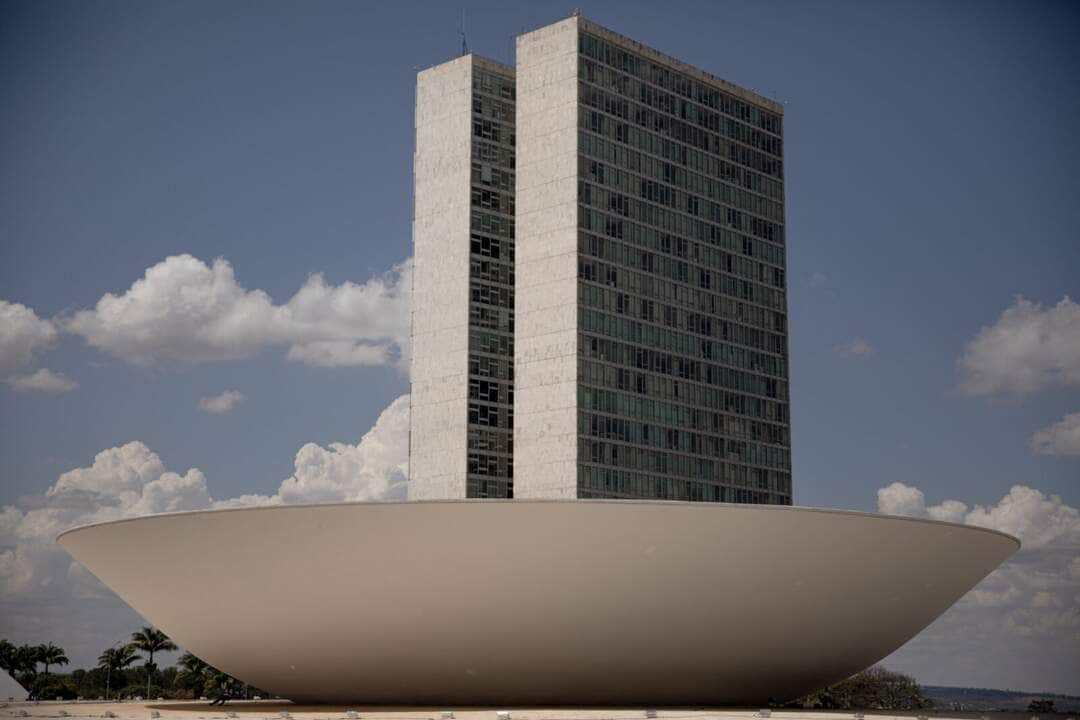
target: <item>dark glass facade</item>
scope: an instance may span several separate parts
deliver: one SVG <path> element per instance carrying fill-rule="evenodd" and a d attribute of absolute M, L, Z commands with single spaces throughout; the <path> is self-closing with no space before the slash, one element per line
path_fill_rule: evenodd
<path fill-rule="evenodd" d="M 515 90 L 513 75 L 499 72 L 493 63 L 474 64 L 472 95 L 472 140 L 469 307 L 468 404 L 466 497 L 473 498 L 513 498 L 513 423 L 514 239 Z"/>
<path fill-rule="evenodd" d="M 643 498 L 781 504 L 792 504 L 791 476 L 782 116 L 698 77 L 584 31 L 579 44 L 578 490 L 579 498 Z"/>

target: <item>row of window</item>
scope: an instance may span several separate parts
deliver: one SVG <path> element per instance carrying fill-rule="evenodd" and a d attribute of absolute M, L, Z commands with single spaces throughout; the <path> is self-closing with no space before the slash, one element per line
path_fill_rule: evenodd
<path fill-rule="evenodd" d="M 511 407 L 513 403 L 513 384 L 505 382 L 501 383 L 494 380 L 478 378 L 469 378 L 469 400 L 474 400 L 493 403 L 500 403 Z"/>
<path fill-rule="evenodd" d="M 786 377 L 786 360 L 782 358 L 756 352 L 747 348 L 716 341 L 711 341 L 687 334 L 624 318 L 616 317 L 582 307 L 578 313 L 578 327 L 581 332 L 602 335 L 649 348 L 669 352 L 679 357 L 690 361 L 694 359 L 713 360 L 726 365 L 782 378 Z"/>
<path fill-rule="evenodd" d="M 661 379 L 640 372 L 589 363 L 604 371 L 595 383 L 607 387 L 595 387 L 583 384 L 579 386 L 578 397 L 579 407 L 599 412 L 714 434 L 789 447 L 789 434 L 787 426 L 655 399 L 646 396 L 650 387 Z"/>
<path fill-rule="evenodd" d="M 602 159 L 629 170 L 640 172 L 647 161 L 662 162 L 671 168 L 667 175 L 672 183 L 690 189 L 701 187 L 707 182 L 720 181 L 782 203 L 785 199 L 783 182 L 717 157 L 693 151 L 688 166 L 676 165 L 622 144 L 611 141 L 585 130 L 579 130 L 579 153 Z"/>
<path fill-rule="evenodd" d="M 474 68 L 472 80 L 472 87 L 475 92 L 482 92 L 513 102 L 516 98 L 515 77 L 502 75 L 478 68 Z"/>
<path fill-rule="evenodd" d="M 736 320 L 769 330 L 786 328 L 786 316 L 781 310 L 768 309 L 751 303 L 741 297 L 743 289 L 737 286 L 738 293 L 734 296 L 726 296 L 676 283 L 654 276 L 655 262 L 633 254 L 645 252 L 614 240 L 580 231 L 578 244 L 580 255 L 612 260 L 631 269 L 625 272 L 648 269 L 635 286 L 640 294 L 691 309 Z M 751 293 L 755 297 L 768 297 L 768 293 L 775 292 L 771 288 L 759 286 Z M 698 251 L 697 262 L 704 255 Z M 680 276 L 682 272 L 677 270 L 674 275 Z M 632 229 L 642 227 L 635 225 Z"/>
<path fill-rule="evenodd" d="M 760 149 L 768 149 L 776 155 L 782 154 L 782 140 L 779 133 L 758 129 L 733 117 L 725 117 L 720 113 L 673 95 L 644 82 L 588 58 L 579 57 L 579 81 L 586 82 L 636 100 L 649 108 L 679 118 L 699 127 L 718 133 Z"/>
<path fill-rule="evenodd" d="M 612 251 L 627 264 L 619 263 L 619 267 L 609 263 L 589 262 L 597 266 L 590 272 L 595 281 L 665 300 L 673 300 L 684 295 L 688 301 L 677 300 L 678 304 L 693 306 L 692 293 L 718 293 L 746 303 L 752 303 L 775 312 L 786 312 L 786 292 L 752 280 L 745 280 L 720 273 L 703 275 L 703 269 L 698 266 L 662 257 L 642 263 L 640 254 L 635 255 L 630 247 L 625 250 Z M 579 225 L 584 230 L 599 233 L 610 238 L 623 239 L 632 224 L 616 219 L 587 207 L 579 207 Z M 594 247 L 586 240 L 584 245 L 588 250 L 582 250 L 582 256 L 592 253 Z M 647 272 L 639 272 L 638 264 L 655 268 Z M 583 246 L 582 238 L 591 234 L 583 231 L 579 236 L 579 249 Z M 601 251 L 598 244 L 594 251 Z"/>
<path fill-rule="evenodd" d="M 760 238 L 755 238 L 715 224 L 705 223 L 694 218 L 685 218 L 691 222 L 682 228 L 691 230 L 682 234 L 713 246 L 736 252 L 740 252 L 748 257 L 752 257 L 782 268 L 786 263 L 784 247 L 780 244 Z M 581 176 L 587 177 L 589 170 L 582 170 Z"/>
<path fill-rule="evenodd" d="M 776 399 L 786 400 L 786 382 L 754 373 L 727 368 L 697 359 L 697 355 L 690 357 L 678 350 L 671 354 L 657 352 L 650 347 L 640 347 L 641 369 L 647 369 L 688 380 Z M 663 340 L 661 333 L 650 333 L 647 325 L 643 333 L 633 327 L 635 323 L 585 309 L 579 309 L 580 332 L 607 336 L 637 344 L 643 344 L 642 337 L 646 338 L 644 344 L 651 345 L 648 340 Z M 722 362 L 743 361 L 747 350 L 737 347 L 725 346 L 727 354 L 722 358 L 716 358 Z M 658 342 L 653 347 L 669 350 Z M 709 352 L 720 352 L 714 349 Z"/>
<path fill-rule="evenodd" d="M 681 97 L 753 125 L 776 135 L 782 135 L 782 118 L 777 114 L 741 99 L 714 86 L 688 76 L 678 71 L 644 58 L 587 33 L 581 33 L 579 39 L 579 50 L 580 54 L 662 89 L 670 91 Z"/>
<path fill-rule="evenodd" d="M 726 321 L 711 316 L 685 311 L 679 308 L 632 296 L 586 283 L 580 283 L 578 287 L 579 306 L 605 311 L 609 319 L 601 322 L 615 322 L 616 318 L 612 313 L 648 323 L 685 331 L 707 338 L 713 338 L 772 353 L 783 355 L 786 349 L 784 336 Z"/>
<path fill-rule="evenodd" d="M 578 107 L 579 119 L 578 128 L 596 133 L 655 156 L 689 167 L 705 165 L 703 158 L 712 158 L 728 160 L 779 180 L 783 181 L 783 161 L 766 154 L 731 141 L 720 140 L 718 146 L 707 149 L 689 145 L 681 141 L 615 118 L 598 109 L 591 109 L 583 104 Z"/>
<path fill-rule="evenodd" d="M 513 310 L 476 304 L 471 304 L 469 309 L 470 315 L 470 326 L 490 330 L 508 333 L 513 333 L 515 321 Z"/>
<path fill-rule="evenodd" d="M 466 487 L 466 498 L 489 498 L 512 499 L 514 495 L 512 480 L 504 479 L 487 478 L 482 476 L 467 476 Z"/>
<path fill-rule="evenodd" d="M 709 288 L 715 286 L 718 291 L 744 301 L 754 302 L 773 310 L 786 311 L 786 299 L 784 291 L 753 282 L 723 276 L 719 283 L 710 283 Z M 605 213 L 588 206 L 579 206 L 579 228 L 621 240 L 635 237 L 633 231 L 639 226 L 635 223 Z M 667 265 L 671 273 L 668 279 L 678 282 L 703 287 L 699 269 L 684 263 Z"/>
<path fill-rule="evenodd" d="M 756 303 L 774 312 L 785 309 L 783 294 L 778 291 L 770 290 L 754 283 L 719 274 L 709 274 L 696 266 L 661 258 L 652 266 L 656 269 L 649 272 L 640 272 L 595 259 L 582 252 L 579 256 L 579 278 L 626 291 L 633 294 L 682 305 L 693 306 L 690 294 L 681 292 L 682 288 L 692 285 L 697 292 L 710 294 L 715 292 L 748 303 Z M 685 301 L 678 299 L 681 295 L 685 296 Z"/>
<path fill-rule="evenodd" d="M 731 276 L 732 287 L 737 288 L 741 297 L 742 293 L 738 278 L 743 278 L 760 286 L 771 286 L 781 293 L 786 287 L 785 271 L 745 257 L 699 244 L 671 234 L 662 232 L 655 235 L 657 253 L 587 233 L 579 233 L 579 250 L 585 254 L 649 273 L 660 273 L 672 280 L 708 290 L 723 285 L 720 278 L 725 275 Z M 769 288 L 758 287 L 758 293 Z M 687 256 L 690 262 L 678 259 Z"/>
<path fill-rule="evenodd" d="M 594 336 L 579 335 L 579 354 L 585 359 L 601 361 L 656 374 L 655 379 L 647 378 L 646 392 L 649 397 L 665 399 L 754 418 L 783 423 L 788 423 L 788 407 L 786 402 L 724 389 L 724 383 L 732 382 L 725 373 L 726 369 L 709 363 L 697 362 Z M 777 399 L 781 395 L 777 386 Z"/>
<path fill-rule="evenodd" d="M 514 308 L 514 292 L 512 288 L 483 282 L 473 279 L 470 283 L 470 298 L 472 302 L 502 308 Z"/>
<path fill-rule="evenodd" d="M 493 214 L 474 207 L 471 213 L 471 221 L 470 228 L 472 232 L 504 237 L 512 240 L 515 235 L 515 223 L 512 216 Z"/>
<path fill-rule="evenodd" d="M 630 223 L 620 218 L 601 218 L 592 215 L 581 218 L 581 222 L 594 221 L 608 227 L 608 220 L 619 223 L 610 235 L 630 242 L 641 247 L 701 263 L 709 264 L 722 270 L 728 261 L 718 259 L 710 261 L 710 252 L 725 252 L 738 253 L 764 266 L 768 264 L 782 271 L 785 265 L 783 248 L 709 224 L 705 238 L 693 239 L 636 223 Z M 740 265 L 732 261 L 733 273 L 764 282 L 772 268 Z M 741 267 L 749 267 L 749 272 L 741 271 Z"/>
<path fill-rule="evenodd" d="M 781 203 L 686 170 L 662 160 L 642 154 L 638 168 L 624 170 L 615 164 L 593 159 L 585 154 L 579 154 L 579 176 L 601 185 L 693 215 L 701 215 L 707 203 L 721 204 L 759 215 L 782 224 L 784 220 L 784 211 Z M 720 217 L 719 212 L 712 212 L 713 216 Z"/>
<path fill-rule="evenodd" d="M 780 469 L 789 469 L 789 456 L 786 449 L 713 435 L 702 434 L 583 411 L 579 411 L 578 433 L 582 436 L 616 441 L 639 447 L 650 447 L 695 456 L 728 460 Z"/>
<path fill-rule="evenodd" d="M 614 295 L 619 299 L 628 295 L 604 293 L 603 288 L 581 283 L 578 287 L 579 308 L 593 308 L 599 311 L 590 313 L 581 330 L 634 342 L 641 337 L 649 337 L 649 328 L 659 326 L 688 331 L 705 339 L 716 338 L 722 342 L 732 342 L 744 348 L 753 348 L 780 355 L 785 351 L 783 336 L 718 320 L 708 316 L 685 312 L 667 305 L 661 305 L 662 312 L 656 313 L 656 304 L 649 300 L 626 301 L 620 311 L 617 301 L 613 307 L 605 301 Z M 719 359 L 715 347 L 701 349 L 703 359 Z M 775 384 L 769 384 L 773 392 L 752 391 L 775 398 Z M 757 381 L 747 384 L 745 390 L 758 385 Z M 696 363 L 697 359 L 687 357 L 686 363 Z M 761 382 L 774 383 L 769 378 L 761 378 Z M 636 321 L 645 321 L 648 325 Z"/>
<path fill-rule="evenodd" d="M 633 295 L 617 290 L 583 284 L 579 288 L 579 299 L 584 299 L 584 292 L 595 293 L 589 304 L 623 314 L 627 314 L 647 321 L 656 322 L 706 335 L 728 338 L 733 331 L 712 329 L 715 323 L 727 323 L 726 318 L 746 327 L 747 332 L 756 328 L 781 334 L 786 334 L 786 315 L 780 312 L 766 311 L 724 297 L 722 304 L 699 309 L 692 305 L 687 309 L 675 304 L 668 304 Z M 615 257 L 620 250 L 616 247 L 602 247 L 588 242 L 599 238 L 582 233 L 579 237 L 579 253 L 607 259 Z M 651 272 L 649 265 L 641 258 L 635 259 L 631 256 L 624 264 Z M 604 241 L 610 245 L 615 241 Z M 635 251 L 624 249 L 631 253 Z"/>
<path fill-rule="evenodd" d="M 479 161 L 472 161 L 471 180 L 475 190 L 477 185 L 513 193 L 515 188 L 515 176 L 512 169 L 502 169 L 492 164 Z"/>
<path fill-rule="evenodd" d="M 579 200 L 583 203 L 595 206 L 626 218 L 630 218 L 664 229 L 676 229 L 689 223 L 703 221 L 772 242 L 784 243 L 784 226 L 746 213 L 742 211 L 677 191 L 675 195 L 668 195 L 685 206 L 675 207 L 659 199 L 661 187 L 668 190 L 665 186 L 653 186 L 652 194 L 657 197 L 648 197 L 650 187 L 647 182 L 631 189 L 632 195 L 615 192 L 588 182 L 587 176 L 579 181 Z M 639 199 L 644 193 L 645 199 Z M 684 236 L 690 233 L 680 232 Z"/>
<path fill-rule="evenodd" d="M 512 358 L 498 358 L 474 355 L 469 355 L 469 375 L 481 378 L 492 378 L 512 381 L 514 377 L 513 364 Z"/>
<path fill-rule="evenodd" d="M 471 401 L 468 405 L 468 424 L 486 427 L 495 427 L 507 430 L 512 430 L 513 424 L 513 408 L 502 407 Z"/>
<path fill-rule="evenodd" d="M 733 440 L 747 440 L 754 444 L 781 445 L 786 446 L 786 429 L 773 424 L 741 419 L 755 426 L 760 437 L 749 437 L 750 433 L 744 433 L 737 437 L 724 432 L 723 415 L 696 410 L 663 402 L 610 391 L 581 386 L 579 390 L 579 409 L 604 414 L 596 417 L 612 416 L 638 421 L 646 428 L 644 442 L 621 438 L 625 441 L 648 445 L 648 429 L 684 431 L 698 431 L 690 433 L 695 437 L 707 439 L 711 437 L 723 442 L 725 438 Z M 675 446 L 664 449 L 685 449 L 691 452 L 704 452 L 699 449 L 701 443 L 688 440 L 686 448 Z M 704 453 L 717 457 L 715 451 Z M 649 417 L 655 414 L 661 417 Z"/>
<path fill-rule="evenodd" d="M 491 355 L 498 355 L 513 358 L 514 341 L 512 334 L 501 334 L 487 330 L 476 328 L 470 328 L 469 341 L 469 347 L 470 353 L 485 353 Z"/>
<path fill-rule="evenodd" d="M 708 291 L 715 290 L 727 295 L 751 302 L 755 301 L 775 309 L 775 301 L 783 299 L 782 290 L 771 290 L 765 283 L 783 288 L 784 277 L 781 270 L 772 270 L 764 279 L 742 280 L 724 266 L 717 269 L 707 269 L 698 265 L 630 247 L 622 243 L 614 242 L 593 245 L 587 242 L 588 233 L 580 233 L 579 238 L 579 249 L 581 255 L 611 261 L 599 275 L 593 270 L 586 271 L 585 279 L 614 286 L 618 286 L 620 271 L 617 265 L 665 280 L 692 286 Z M 768 298 L 771 291 L 780 295 L 774 301 L 762 300 L 763 296 Z M 716 260 L 720 263 L 725 258 L 718 256 Z"/>
<path fill-rule="evenodd" d="M 516 142 L 515 132 L 511 128 L 507 127 L 496 121 L 485 119 L 473 119 L 473 135 L 474 137 L 498 143 L 502 143 L 514 147 Z"/>
<path fill-rule="evenodd" d="M 786 316 L 777 311 L 764 308 L 743 301 L 737 297 L 730 297 L 703 290 L 699 290 L 670 282 L 651 273 L 637 273 L 630 270 L 619 269 L 584 259 L 599 251 L 588 247 L 587 243 L 581 242 L 585 247 L 580 250 L 579 265 L 579 278 L 602 285 L 598 290 L 608 290 L 616 296 L 630 297 L 655 303 L 660 307 L 650 306 L 647 311 L 649 316 L 667 312 L 664 307 L 685 308 L 691 312 L 698 311 L 711 317 L 726 318 L 767 330 L 783 331 L 786 325 Z"/>
<path fill-rule="evenodd" d="M 469 427 L 468 432 L 468 449 L 472 450 L 508 454 L 512 454 L 513 448 L 512 431 L 487 427 Z"/>
<path fill-rule="evenodd" d="M 513 286 L 515 277 L 513 265 L 484 258 L 482 253 L 479 253 L 480 257 L 470 257 L 470 277 L 474 279 Z"/>
<path fill-rule="evenodd" d="M 473 187 L 471 191 L 471 200 L 472 206 L 513 216 L 515 208 L 514 197 L 512 193 L 505 193 L 487 189 L 480 187 Z"/>
<path fill-rule="evenodd" d="M 477 453 L 469 452 L 467 458 L 467 474 L 474 475 L 491 476 L 512 479 L 513 475 L 513 463 L 511 458 L 483 453 Z"/>
<path fill-rule="evenodd" d="M 514 243 L 512 239 L 506 238 L 497 238 L 480 235 L 474 232 L 471 236 L 471 253 L 475 256 L 508 262 L 512 265 L 514 261 Z"/>
<path fill-rule="evenodd" d="M 620 119 L 632 122 L 638 126 L 708 152 L 716 153 L 729 142 L 733 141 L 778 158 L 782 157 L 783 141 L 778 137 L 770 135 L 714 113 L 698 113 L 697 119 L 679 115 L 682 109 L 691 110 L 689 105 L 670 113 L 664 100 L 671 97 L 634 81 L 626 82 L 623 88 L 608 87 L 616 92 L 608 92 L 595 71 L 597 66 L 593 65 L 593 72 L 579 75 L 579 101 Z M 582 67 L 593 64 L 587 60 L 581 60 Z"/>
<path fill-rule="evenodd" d="M 513 169 L 515 165 L 515 154 L 513 149 L 505 146 L 485 141 L 474 136 L 472 144 L 472 161 L 483 163 L 502 168 Z"/>
<path fill-rule="evenodd" d="M 484 94 L 474 93 L 472 97 L 472 111 L 475 118 L 488 118 L 506 124 L 513 125 L 515 121 L 515 106 L 513 102 L 507 102 Z"/>
<path fill-rule="evenodd" d="M 589 465 L 578 465 L 578 496 L 582 498 L 624 497 L 629 498 L 651 498 L 672 500 L 790 505 L 790 475 L 774 470 L 749 469 L 764 476 L 753 479 L 751 487 L 735 487 L 697 481 L 690 481 Z"/>

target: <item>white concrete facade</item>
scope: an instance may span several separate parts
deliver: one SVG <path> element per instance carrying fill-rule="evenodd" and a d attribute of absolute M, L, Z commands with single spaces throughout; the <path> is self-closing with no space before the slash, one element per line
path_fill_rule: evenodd
<path fill-rule="evenodd" d="M 417 81 L 414 171 L 414 261 L 412 327 L 410 470 L 409 496 L 413 499 L 459 499 L 467 497 L 512 497 L 511 431 L 513 292 L 513 68 L 469 54 L 418 73 Z"/>
<path fill-rule="evenodd" d="M 418 73 L 416 86 L 413 237 L 414 265 L 413 282 L 409 499 L 466 497 L 466 469 L 469 315 L 472 56 L 467 55 Z"/>
<path fill-rule="evenodd" d="M 516 498 L 577 498 L 577 256 L 578 18 L 573 17 L 517 37 L 517 161 L 515 383 L 515 414 L 514 481 Z"/>
<path fill-rule="evenodd" d="M 722 141 L 763 157 L 744 135 L 722 130 L 701 147 L 677 141 L 684 152 L 705 154 L 693 169 L 725 192 L 696 190 L 684 179 L 659 175 L 664 158 L 654 157 L 649 170 L 607 157 L 611 169 L 693 201 L 692 210 L 634 192 L 622 194 L 595 172 L 598 142 L 613 141 L 612 114 L 597 105 L 596 67 L 588 49 L 602 41 L 726 96 L 782 116 L 782 105 L 574 16 L 517 37 L 516 68 L 468 55 L 419 73 L 417 80 L 414 238 L 415 244 L 410 499 L 634 497 L 733 502 L 791 503 L 782 171 L 746 158 L 729 163 L 716 147 Z M 623 200 L 621 216 L 642 231 L 632 242 L 659 264 L 665 251 L 640 239 L 644 231 L 663 232 L 695 250 L 687 279 L 646 271 L 664 290 L 625 280 L 642 269 L 623 260 L 619 269 L 584 244 L 604 234 L 596 229 L 615 216 L 594 197 Z M 637 372 L 635 397 L 692 406 L 694 421 L 618 416 L 624 435 L 617 445 L 596 428 L 614 413 L 596 408 L 597 392 L 626 391 L 604 374 Z M 656 333 L 646 342 L 614 336 L 612 320 L 628 319 L 644 331 L 678 332 L 680 345 Z M 597 293 L 617 291 L 635 308 L 617 319 Z M 637 136 L 617 140 L 638 158 L 661 152 Z M 504 242 L 501 259 L 470 248 L 478 239 Z M 779 130 L 767 137 L 749 124 L 750 111 L 743 105 L 746 117 L 740 127 L 769 149 Z M 503 100 L 475 83 L 497 73 Z M 699 109 L 721 123 L 736 121 L 731 105 L 722 119 L 699 99 Z M 635 368 L 626 359 L 625 349 L 653 354 Z M 721 177 L 720 162 L 747 174 L 746 180 Z M 475 366 L 493 357 L 500 363 L 498 376 Z M 509 292 L 509 302 L 493 302 L 487 291 Z M 598 282 L 597 267 L 606 261 L 609 280 Z M 673 437 L 657 452 L 657 432 Z M 750 228 L 751 220 L 770 225 L 768 233 Z M 780 153 L 772 148 L 766 162 L 781 162 Z M 672 359 L 693 365 L 675 373 Z M 757 196 L 744 192 L 753 175 Z M 682 123 L 678 115 L 663 109 L 668 121 Z M 619 343 L 616 354 L 597 345 Z M 481 266 L 494 266 L 502 275 L 496 278 Z M 692 325 L 704 313 L 710 325 Z M 500 153 L 494 167 L 488 149 Z M 780 183 L 766 194 L 763 183 Z M 742 300 L 754 306 L 744 316 Z"/>

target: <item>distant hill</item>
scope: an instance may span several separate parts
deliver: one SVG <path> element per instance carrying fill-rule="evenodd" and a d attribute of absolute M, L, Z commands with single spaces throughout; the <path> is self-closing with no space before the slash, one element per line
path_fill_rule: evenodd
<path fill-rule="evenodd" d="M 992 689 L 932 686 L 921 686 L 924 695 L 933 701 L 936 710 L 977 711 L 1002 711 L 1025 712 L 1033 700 L 1052 700 L 1057 713 L 1080 713 L 1080 696 L 1031 693 Z"/>

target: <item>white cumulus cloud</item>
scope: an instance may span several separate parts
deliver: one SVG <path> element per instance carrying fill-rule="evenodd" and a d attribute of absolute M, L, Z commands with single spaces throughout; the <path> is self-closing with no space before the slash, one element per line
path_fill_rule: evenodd
<path fill-rule="evenodd" d="M 923 491 L 902 482 L 878 490 L 878 504 L 880 512 L 954 521 L 990 528 L 1018 536 L 1024 545 L 1018 553 L 991 574 L 931 626 L 884 662 L 891 667 L 911 672 L 924 681 L 937 684 L 970 685 L 977 680 L 985 686 L 1016 687 L 1023 682 L 1029 690 L 1076 691 L 1075 678 L 1080 677 L 1080 511 L 1064 503 L 1061 498 L 1023 485 L 1016 485 L 995 504 L 970 506 L 954 499 L 927 506 Z M 989 666 L 984 659 L 995 658 Z"/>
<path fill-rule="evenodd" d="M 65 375 L 53 371 L 46 368 L 41 368 L 31 374 L 14 376 L 7 381 L 16 391 L 36 391 L 56 393 L 68 392 L 76 388 L 77 384 Z"/>
<path fill-rule="evenodd" d="M 36 354 L 54 344 L 60 335 L 52 322 L 38 317 L 32 309 L 20 304 L 0 300 L 0 377 L 7 378 L 23 370 L 34 362 Z"/>
<path fill-rule="evenodd" d="M 64 392 L 76 388 L 75 383 L 62 375 L 46 369 L 40 369 L 27 375 L 27 371 L 35 362 L 37 355 L 55 345 L 59 338 L 60 333 L 53 321 L 39 317 L 32 309 L 23 305 L 0 300 L 0 379 L 20 391 Z"/>
<path fill-rule="evenodd" d="M 1027 396 L 1047 387 L 1080 385 L 1080 306 L 1066 296 L 1055 306 L 1049 308 L 1018 296 L 993 325 L 984 327 L 966 345 L 958 361 L 959 391 L 970 396 L 1012 395 Z"/>
<path fill-rule="evenodd" d="M 1033 453 L 1042 455 L 1080 456 L 1080 413 L 1072 413 L 1066 415 L 1058 422 L 1036 432 L 1031 439 L 1031 446 Z"/>
<path fill-rule="evenodd" d="M 215 414 L 224 414 L 229 412 L 245 399 L 243 394 L 236 390 L 227 390 L 217 395 L 201 398 L 198 402 L 198 408 L 206 413 Z"/>
<path fill-rule="evenodd" d="M 297 453 L 294 462 L 294 474 L 282 483 L 275 498 L 284 503 L 364 501 L 377 500 L 405 500 L 408 468 L 409 396 L 405 395 L 397 399 L 381 413 L 375 424 L 356 445 L 333 443 L 326 449 L 314 443 L 305 444 Z"/>
<path fill-rule="evenodd" d="M 925 502 L 925 495 L 919 488 L 896 482 L 877 491 L 879 512 L 892 515 L 923 517 L 944 521 L 962 523 L 967 513 L 967 506 L 963 503 L 953 500 L 947 500 L 939 505 L 928 507 Z"/>
<path fill-rule="evenodd" d="M 64 581 L 71 563 L 54 541 L 56 535 L 64 529 L 77 525 L 111 520 L 142 514 L 193 509 L 207 507 L 210 501 L 205 476 L 195 468 L 182 475 L 167 471 L 159 457 L 142 443 L 132 442 L 99 452 L 91 465 L 63 473 L 44 495 L 28 507 L 6 506 L 0 516 L 0 590 L 5 594 L 43 594 L 51 596 L 58 590 L 64 592 Z"/>
<path fill-rule="evenodd" d="M 852 340 L 834 347 L 834 351 L 844 356 L 862 359 L 868 359 L 872 357 L 876 354 L 876 350 L 863 337 L 857 337 Z"/>
<path fill-rule="evenodd" d="M 75 526 L 154 513 L 292 503 L 395 500 L 405 498 L 408 466 L 409 395 L 405 395 L 391 403 L 356 444 L 334 443 L 326 447 L 308 442 L 296 452 L 293 472 L 272 495 L 251 494 L 225 499 L 213 499 L 206 476 L 195 467 L 181 474 L 167 469 L 160 457 L 142 442 L 132 442 L 98 452 L 90 465 L 63 472 L 45 494 L 0 508 L 0 635 L 16 642 L 40 642 L 44 638 L 66 638 L 63 644 L 76 664 L 91 664 L 99 652 L 139 621 L 88 572 L 69 557 L 54 540 L 61 531 Z"/>
<path fill-rule="evenodd" d="M 386 273 L 361 284 L 349 282 L 329 286 L 321 274 L 313 274 L 287 302 L 277 305 L 265 291 L 245 289 L 237 280 L 232 265 L 221 257 L 209 264 L 189 255 L 172 256 L 151 267 L 122 294 L 105 294 L 93 308 L 76 312 L 64 322 L 65 329 L 84 338 L 91 345 L 132 365 L 191 364 L 245 357 L 271 346 L 287 346 L 289 359 L 314 365 L 372 365 L 396 361 L 403 367 L 408 350 L 411 260 L 407 260 Z"/>
<path fill-rule="evenodd" d="M 981 526 L 1017 536 L 1028 550 L 1040 548 L 1064 540 L 1080 543 L 1080 511 L 1067 505 L 1056 495 L 1046 496 L 1038 490 L 1022 485 L 1015 485 L 997 504 L 989 506 L 977 505 L 969 509 L 966 504 L 956 500 L 947 500 L 938 505 L 926 506 L 924 491 L 900 482 L 895 482 L 877 491 L 879 513 L 944 520 Z"/>

